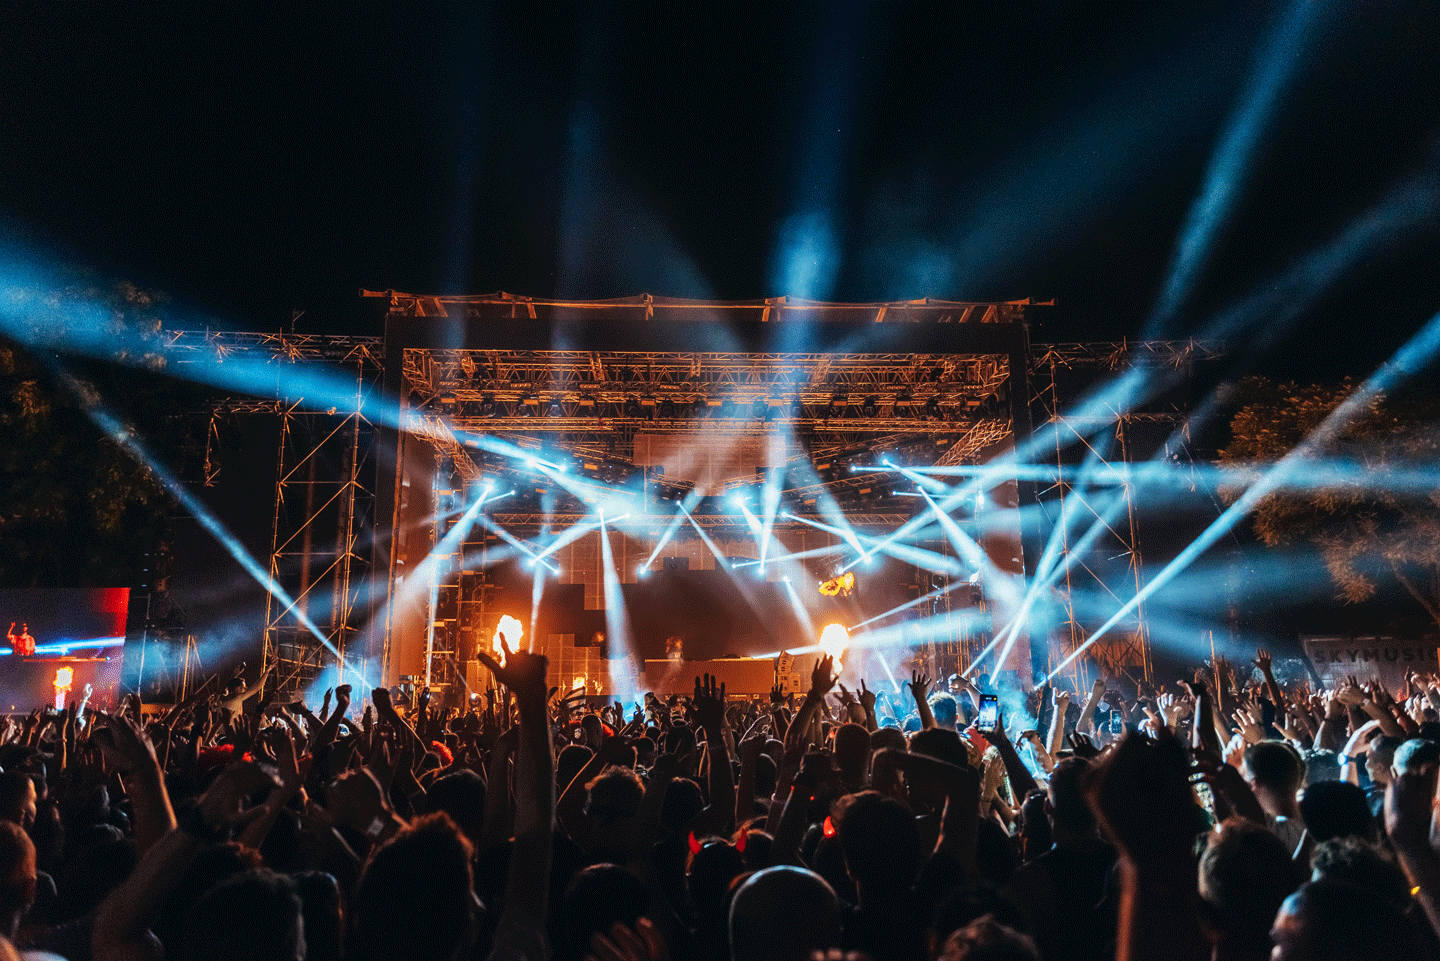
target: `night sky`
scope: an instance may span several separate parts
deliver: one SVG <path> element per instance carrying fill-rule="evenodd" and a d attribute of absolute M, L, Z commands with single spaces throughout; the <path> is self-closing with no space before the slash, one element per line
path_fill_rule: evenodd
<path fill-rule="evenodd" d="M 76 1 L 7 3 L 0 17 L 0 238 L 12 252 L 169 292 L 185 321 L 271 330 L 305 308 L 304 325 L 354 326 L 359 287 L 588 297 L 651 293 L 728 298 L 807 294 L 830 299 L 1057 297 L 1061 305 L 1036 336 L 1056 340 L 1136 336 L 1160 294 L 1184 222 L 1235 119 L 1270 77 L 1278 79 L 1238 166 L 1221 179 L 1234 190 L 1168 333 L 1193 332 L 1216 311 L 1270 288 L 1307 253 L 1332 241 L 1401 184 L 1417 181 L 1434 192 L 1440 165 L 1440 6 L 1432 2 L 1137 3 L 709 4 L 650 3 L 498 6 L 487 4 L 131 4 Z M 1439 236 L 1434 216 L 1418 216 L 1349 256 L 1311 291 L 1291 333 L 1254 362 L 1302 374 L 1365 373 L 1440 306 Z"/>

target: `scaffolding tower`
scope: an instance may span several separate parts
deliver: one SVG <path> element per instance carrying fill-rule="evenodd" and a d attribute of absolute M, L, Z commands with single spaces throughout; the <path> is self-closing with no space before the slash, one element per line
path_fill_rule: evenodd
<path fill-rule="evenodd" d="M 1052 434 L 1055 470 L 1036 497 L 1044 529 L 1051 532 L 1047 551 L 1034 562 L 1047 567 L 1029 572 L 1037 581 L 1048 582 L 1049 597 L 1060 611 L 1060 622 L 1048 645 L 1051 668 L 1087 643 L 1094 629 L 1138 595 L 1143 586 L 1140 534 L 1130 468 L 1135 461 L 1132 433 L 1138 424 L 1159 424 L 1183 435 L 1186 419 L 1182 410 L 1138 411 L 1122 405 L 1087 405 L 1084 411 L 1067 411 L 1062 405 L 1061 375 L 1078 371 L 1113 372 L 1142 365 L 1185 371 L 1193 362 L 1218 357 L 1219 346 L 1194 340 L 1045 345 L 1031 361 L 1031 403 L 1040 413 L 1036 420 L 1036 434 Z M 1088 686 L 1092 666 L 1106 676 L 1126 675 L 1133 681 L 1151 679 L 1152 657 L 1144 603 L 1086 649 L 1087 657 L 1076 658 L 1067 670 L 1079 690 Z M 1078 449 L 1084 457 L 1082 465 L 1067 461 L 1066 449 Z M 1107 479 L 1103 489 L 1090 485 L 1096 476 Z"/>
<path fill-rule="evenodd" d="M 232 414 L 274 416 L 278 428 L 271 539 L 267 572 L 274 588 L 267 590 L 263 633 L 262 670 L 276 669 L 267 682 L 283 697 L 303 691 L 329 666 L 337 669 L 336 685 L 349 673 L 365 670 L 366 652 L 354 650 L 354 640 L 369 620 L 376 489 L 376 431 L 366 410 L 378 401 L 383 369 L 381 338 L 287 333 L 173 331 L 167 334 L 167 349 L 178 363 L 221 363 L 233 355 L 266 357 L 266 366 L 273 368 L 271 396 L 225 397 L 212 404 L 203 472 L 205 486 L 214 486 L 220 471 L 221 423 Z M 292 396 L 303 367 L 354 388 L 344 407 L 322 408 Z"/>

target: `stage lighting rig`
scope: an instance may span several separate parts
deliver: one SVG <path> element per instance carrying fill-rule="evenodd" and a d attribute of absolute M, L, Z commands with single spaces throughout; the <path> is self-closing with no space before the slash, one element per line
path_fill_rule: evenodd
<path fill-rule="evenodd" d="M 846 571 L 819 584 L 818 589 L 821 595 L 829 597 L 849 597 L 855 588 L 856 579 L 853 571 Z"/>

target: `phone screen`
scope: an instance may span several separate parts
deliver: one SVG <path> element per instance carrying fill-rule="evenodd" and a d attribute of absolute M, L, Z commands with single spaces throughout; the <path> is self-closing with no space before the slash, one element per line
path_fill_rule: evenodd
<path fill-rule="evenodd" d="M 980 700 L 976 725 L 981 732 L 986 733 L 993 732 L 998 721 L 998 696 L 987 694 L 981 696 Z"/>

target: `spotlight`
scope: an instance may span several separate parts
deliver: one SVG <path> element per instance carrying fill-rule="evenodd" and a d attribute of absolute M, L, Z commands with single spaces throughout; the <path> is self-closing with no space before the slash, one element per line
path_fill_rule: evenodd
<path fill-rule="evenodd" d="M 504 657 L 504 652 L 500 639 L 503 634 L 507 643 L 515 650 L 520 650 L 520 642 L 524 635 L 524 630 L 522 622 L 513 616 L 506 614 L 499 619 L 492 641 L 492 649 L 503 663 Z"/>
<path fill-rule="evenodd" d="M 849 633 L 845 627 L 837 623 L 832 623 L 824 626 L 819 637 L 818 645 L 823 652 L 834 660 L 834 669 L 838 674 L 842 667 L 842 659 L 848 647 L 849 639 Z"/>
<path fill-rule="evenodd" d="M 637 577 L 642 578 L 646 577 L 649 571 L 649 568 L 647 564 L 642 564 L 637 567 Z"/>

